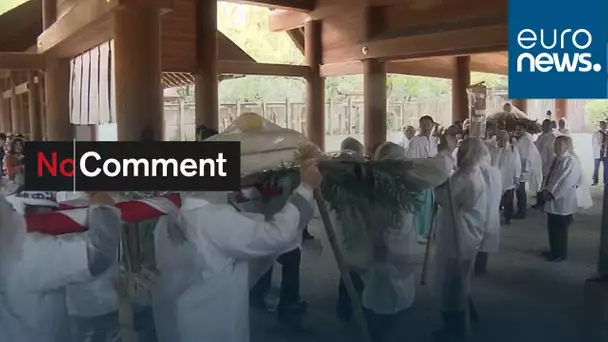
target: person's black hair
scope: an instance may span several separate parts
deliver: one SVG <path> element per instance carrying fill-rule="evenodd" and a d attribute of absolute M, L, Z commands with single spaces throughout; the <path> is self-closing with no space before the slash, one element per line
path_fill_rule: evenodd
<path fill-rule="evenodd" d="M 602 120 L 598 122 L 600 123 L 598 124 L 606 124 L 608 123 L 604 120 Z"/>
<path fill-rule="evenodd" d="M 211 137 L 218 134 L 219 133 L 216 129 L 209 128 L 204 125 L 201 125 L 196 128 L 196 136 L 197 140 L 201 141 Z"/>
<path fill-rule="evenodd" d="M 425 115 L 421 117 L 420 116 L 419 122 L 422 122 L 424 120 L 428 120 L 432 122 L 433 123 L 435 123 L 434 119 L 429 115 Z"/>
<path fill-rule="evenodd" d="M 527 123 L 523 122 L 519 121 L 521 122 L 517 122 L 515 126 L 518 127 L 516 126 L 520 126 L 527 130 L 528 126 Z"/>
<path fill-rule="evenodd" d="M 545 119 L 544 121 L 543 119 L 542 125 L 548 124 L 551 125 L 552 121 L 549 119 Z"/>
<path fill-rule="evenodd" d="M 20 142 L 23 148 L 24 146 L 25 148 L 25 141 L 23 138 L 17 137 L 15 137 L 11 140 L 10 145 L 9 152 L 10 154 L 14 154 L 15 152 L 15 144 L 18 142 Z"/>
<path fill-rule="evenodd" d="M 7 137 L 5 133 L 0 133 L 0 139 L 5 140 L 6 140 Z"/>

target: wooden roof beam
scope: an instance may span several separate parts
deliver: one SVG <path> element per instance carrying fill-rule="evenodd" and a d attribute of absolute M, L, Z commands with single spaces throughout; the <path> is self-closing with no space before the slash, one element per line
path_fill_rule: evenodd
<path fill-rule="evenodd" d="M 28 92 L 29 90 L 29 82 L 25 82 L 20 84 L 15 87 L 15 95 L 20 95 Z M 10 99 L 12 96 L 12 89 L 8 89 L 10 90 L 4 91 L 1 96 L 5 99 Z"/>
<path fill-rule="evenodd" d="M 0 69 L 9 70 L 41 70 L 45 69 L 45 61 L 44 56 L 36 53 L 29 53 L 7 52 L 0 52 Z"/>
<path fill-rule="evenodd" d="M 310 74 L 310 69 L 308 66 L 283 64 L 275 64 L 248 62 L 226 61 L 219 61 L 218 70 L 219 74 L 248 75 L 271 76 L 298 77 L 302 77 L 307 78 Z"/>
<path fill-rule="evenodd" d="M 314 0 L 225 0 L 227 1 L 236 3 L 256 5 L 264 6 L 272 8 L 280 9 L 284 9 L 296 11 L 306 12 L 314 10 L 316 4 Z"/>
<path fill-rule="evenodd" d="M 173 6 L 173 0 L 81 0 L 38 37 L 38 53 L 51 52 L 59 57 L 73 57 L 98 45 L 112 38 L 113 34 L 111 19 L 111 14 L 122 6 L 130 4 L 140 6 L 154 7 L 163 10 L 171 10 Z"/>
<path fill-rule="evenodd" d="M 311 17 L 306 13 L 293 11 L 283 10 L 271 10 L 269 17 L 269 28 L 271 32 L 277 32 L 286 31 L 303 27 L 306 21 L 311 20 Z"/>
<path fill-rule="evenodd" d="M 386 64 L 386 73 L 396 74 L 411 75 L 428 77 L 451 78 L 453 71 L 451 67 L 446 67 L 432 59 L 419 59 L 421 60 L 409 61 L 391 61 Z M 360 61 L 348 61 L 350 62 L 326 64 L 321 66 L 321 76 L 325 77 L 355 75 L 363 74 L 363 63 Z"/>
<path fill-rule="evenodd" d="M 344 61 L 354 60 L 377 59 L 386 60 L 423 58 L 428 57 L 461 55 L 468 54 L 501 51 L 506 50 L 508 40 L 506 24 L 500 24 L 480 27 L 401 37 L 374 40 L 332 50 L 331 54 Z"/>

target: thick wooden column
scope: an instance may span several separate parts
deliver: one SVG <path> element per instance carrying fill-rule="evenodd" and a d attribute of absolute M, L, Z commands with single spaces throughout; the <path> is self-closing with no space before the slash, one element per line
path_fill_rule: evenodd
<path fill-rule="evenodd" d="M 322 55 L 321 34 L 322 26 L 322 22 L 318 20 L 310 20 L 305 23 L 305 63 L 310 67 L 311 71 L 310 75 L 307 80 L 306 93 L 306 129 L 305 134 L 311 142 L 315 143 L 320 149 L 325 150 L 325 136 L 324 91 L 324 80 L 320 74 L 320 67 Z"/>
<path fill-rule="evenodd" d="M 11 73 L 10 80 L 10 88 L 11 92 L 10 103 L 12 123 L 12 132 L 15 133 L 23 134 L 22 127 L 22 119 L 21 106 L 19 102 L 20 100 L 17 95 L 16 92 L 17 81 L 17 77 L 16 73 Z"/>
<path fill-rule="evenodd" d="M 555 102 L 555 116 L 556 120 L 558 120 L 562 118 L 568 118 L 568 100 L 566 99 L 556 99 Z"/>
<path fill-rule="evenodd" d="M 386 67 L 385 62 L 374 59 L 363 60 L 364 74 L 364 143 L 366 153 L 373 154 L 377 147 L 386 141 L 387 120 L 386 76 Z M 362 40 L 368 41 L 374 38 L 384 30 L 385 14 L 385 7 L 377 6 L 370 6 L 368 1 L 363 11 L 363 26 L 362 31 L 363 35 Z"/>
<path fill-rule="evenodd" d="M 512 102 L 513 105 L 523 112 L 527 114 L 527 100 L 523 99 L 513 99 Z"/>
<path fill-rule="evenodd" d="M 4 91 L 8 90 L 8 79 L 0 79 L 0 112 L 2 124 L 2 132 L 7 133 L 12 131 L 12 120 L 11 113 L 10 100 L 3 97 Z"/>
<path fill-rule="evenodd" d="M 49 27 L 56 21 L 57 17 L 57 0 L 42 0 L 42 14 L 43 28 L 45 29 Z"/>
<path fill-rule="evenodd" d="M 37 77 L 38 73 L 35 71 L 28 71 L 28 87 L 29 90 L 28 94 L 29 116 L 29 122 L 30 140 L 38 141 L 42 140 L 42 128 L 41 117 L 40 108 L 41 110 L 40 97 L 38 83 L 34 82 L 37 78 L 39 83 L 41 81 Z"/>
<path fill-rule="evenodd" d="M 385 63 L 381 61 L 372 59 L 363 61 L 364 71 L 364 142 L 366 153 L 373 154 L 377 147 L 386 141 L 387 120 L 386 101 L 386 74 Z"/>
<path fill-rule="evenodd" d="M 209 128 L 218 129 L 219 125 L 218 98 L 218 56 L 217 33 L 217 0 L 200 0 L 196 2 L 196 52 L 198 68 L 195 78 L 195 118 L 196 126 L 203 125 Z"/>
<path fill-rule="evenodd" d="M 46 108 L 46 125 L 47 139 L 50 141 L 68 141 L 73 139 L 73 128 L 69 120 L 70 68 L 69 60 L 49 57 L 47 63 L 45 88 Z"/>
<path fill-rule="evenodd" d="M 46 102 L 45 111 L 46 115 L 44 124 L 46 128 L 46 140 L 57 141 L 73 140 L 73 128 L 69 120 L 70 69 L 69 60 L 65 59 L 57 59 L 49 55 L 46 61 L 45 85 L 44 89 Z M 57 13 L 56 0 L 42 0 L 42 9 L 43 29 L 48 29 L 55 22 Z"/>
<path fill-rule="evenodd" d="M 463 121 L 470 117 L 467 89 L 470 85 L 470 56 L 460 56 L 455 58 L 455 63 L 454 74 L 452 78 L 452 121 Z"/>
<path fill-rule="evenodd" d="M 116 108 L 118 141 L 138 141 L 142 139 L 142 135 L 146 135 L 146 139 L 163 140 L 163 116 L 161 78 L 160 23 L 160 11 L 150 6 L 125 5 L 123 9 L 116 12 L 114 16 L 114 28 L 115 34 L 114 43 Z"/>

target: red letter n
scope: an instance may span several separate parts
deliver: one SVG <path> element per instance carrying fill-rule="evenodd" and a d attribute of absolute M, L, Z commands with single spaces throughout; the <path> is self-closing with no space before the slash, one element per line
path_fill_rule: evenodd
<path fill-rule="evenodd" d="M 52 153 L 52 166 L 42 152 L 38 152 L 38 168 L 37 166 L 38 173 L 38 177 L 42 177 L 43 175 L 43 167 L 45 167 L 49 173 L 53 176 L 57 176 L 57 153 L 55 152 Z"/>

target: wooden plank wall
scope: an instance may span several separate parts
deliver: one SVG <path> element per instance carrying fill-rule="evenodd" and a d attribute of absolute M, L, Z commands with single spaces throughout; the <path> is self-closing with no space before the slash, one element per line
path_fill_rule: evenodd
<path fill-rule="evenodd" d="M 71 123 L 79 125 L 93 125 L 111 123 L 116 122 L 116 118 L 114 82 L 113 41 L 109 41 L 76 57 L 71 60 L 70 95 L 70 119 Z"/>

